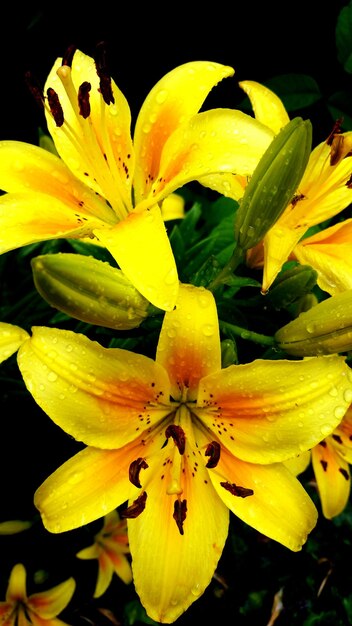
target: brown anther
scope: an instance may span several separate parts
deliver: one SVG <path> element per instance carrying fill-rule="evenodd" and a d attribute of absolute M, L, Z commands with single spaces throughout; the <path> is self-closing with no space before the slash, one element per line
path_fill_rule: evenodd
<path fill-rule="evenodd" d="M 146 505 L 147 493 L 143 492 L 127 509 L 121 513 L 121 518 L 126 518 L 133 519 L 139 516 L 144 510 Z"/>
<path fill-rule="evenodd" d="M 78 92 L 78 97 L 79 113 L 84 119 L 88 118 L 90 114 L 90 110 L 89 93 L 91 89 L 91 84 L 85 80 L 80 86 Z"/>
<path fill-rule="evenodd" d="M 100 91 L 106 104 L 108 105 L 115 102 L 114 97 L 112 91 L 110 74 L 108 68 L 106 52 L 106 46 L 105 42 L 100 42 L 96 47 L 95 64 L 97 73 L 100 80 Z"/>
<path fill-rule="evenodd" d="M 215 441 L 210 442 L 207 447 L 205 452 L 205 456 L 209 456 L 210 458 L 206 465 L 207 468 L 212 468 L 216 467 L 219 461 L 221 448 L 219 443 Z"/>
<path fill-rule="evenodd" d="M 223 487 L 233 495 L 236 496 L 243 498 L 250 496 L 254 494 L 254 490 L 246 488 L 241 486 L 239 486 L 234 483 L 225 482 L 221 482 L 220 485 Z"/>
<path fill-rule="evenodd" d="M 53 89 L 49 87 L 47 90 L 47 95 L 49 106 L 55 122 L 58 127 L 62 126 L 64 122 L 64 116 L 62 107 L 59 100 L 58 94 Z"/>
<path fill-rule="evenodd" d="M 330 145 L 332 144 L 335 135 L 341 133 L 341 125 L 343 121 L 343 119 L 342 118 L 338 118 L 334 124 L 333 128 L 326 141 L 327 144 Z"/>
<path fill-rule="evenodd" d="M 43 91 L 39 84 L 30 71 L 25 72 L 25 82 L 28 88 L 38 105 L 42 109 L 44 105 L 44 98 Z"/>
<path fill-rule="evenodd" d="M 187 502 L 185 499 L 181 501 L 180 500 L 176 500 L 174 504 L 174 510 L 173 517 L 176 522 L 178 528 L 181 535 L 184 535 L 183 524 L 186 518 L 187 508 Z"/>
<path fill-rule="evenodd" d="M 67 49 L 63 56 L 62 61 L 62 66 L 66 65 L 67 66 L 71 67 L 72 63 L 73 57 L 77 49 L 76 45 L 71 44 Z"/>
<path fill-rule="evenodd" d="M 335 166 L 341 159 L 344 155 L 343 154 L 343 149 L 344 139 L 343 135 L 339 134 L 335 134 L 337 135 L 334 135 L 330 144 L 331 148 L 330 153 L 330 164 L 331 166 Z"/>
<path fill-rule="evenodd" d="M 185 453 L 185 433 L 181 427 L 174 424 L 171 424 L 166 428 L 165 435 L 167 439 L 171 436 L 181 455 Z"/>
<path fill-rule="evenodd" d="M 132 484 L 141 489 L 141 485 L 139 479 L 139 474 L 141 469 L 146 469 L 148 468 L 148 464 L 146 462 L 143 458 L 139 457 L 134 461 L 130 464 L 129 471 L 129 479 Z"/>

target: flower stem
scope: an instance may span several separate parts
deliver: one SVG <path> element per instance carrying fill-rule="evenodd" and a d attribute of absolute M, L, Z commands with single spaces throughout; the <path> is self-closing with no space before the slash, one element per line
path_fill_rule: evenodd
<path fill-rule="evenodd" d="M 269 336 L 254 332 L 236 325 L 226 322 L 219 320 L 220 329 L 226 333 L 228 331 L 242 338 L 264 346 L 275 346 L 276 344 L 274 337 Z"/>
<path fill-rule="evenodd" d="M 243 260 L 244 256 L 244 252 L 242 248 L 236 247 L 234 250 L 230 259 L 228 262 L 214 279 L 208 284 L 207 289 L 213 292 L 219 287 L 227 282 L 230 276 L 234 273 L 238 266 Z"/>

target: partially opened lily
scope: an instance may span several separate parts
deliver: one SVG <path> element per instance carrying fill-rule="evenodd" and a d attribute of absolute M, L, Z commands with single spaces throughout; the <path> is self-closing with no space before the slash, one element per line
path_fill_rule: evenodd
<path fill-rule="evenodd" d="M 94 543 L 90 546 L 79 551 L 76 556 L 81 559 L 98 559 L 98 571 L 97 580 L 94 593 L 95 598 L 100 597 L 108 588 L 115 573 L 127 584 L 132 582 L 132 572 L 130 562 L 127 556 L 130 552 L 128 543 L 127 524 L 127 519 L 120 519 L 119 513 L 115 510 L 105 516 L 103 526 L 99 532 L 94 536 Z"/>
<path fill-rule="evenodd" d="M 70 626 L 57 617 L 68 605 L 72 597 L 75 590 L 76 584 L 73 578 L 70 578 L 65 581 L 46 591 L 39 592 L 29 596 L 27 595 L 26 586 L 26 569 L 22 563 L 18 563 L 13 568 L 10 575 L 5 601 L 0 602 L 0 623 L 4 626 Z"/>
<path fill-rule="evenodd" d="M 17 141 L 0 141 L 0 188 L 7 193 L 0 198 L 0 253 L 31 243 L 56 238 L 95 238 L 109 250 L 126 276 L 151 303 L 164 310 L 172 310 L 178 293 L 178 274 L 159 204 L 170 194 L 190 181 L 198 180 L 216 190 L 232 192 L 230 183 L 235 173 L 244 176 L 250 175 L 273 137 L 272 130 L 242 112 L 226 109 L 215 109 L 198 113 L 210 91 L 218 82 L 234 73 L 232 68 L 218 63 L 203 61 L 190 62 L 175 68 L 163 77 L 147 95 L 137 118 L 132 142 L 130 108 L 124 96 L 110 77 L 106 64 L 104 49 L 98 46 L 96 60 L 77 50 L 70 50 L 65 57 L 57 59 L 46 81 L 44 95 L 33 87 L 34 94 L 44 105 L 48 128 L 60 157 L 42 148 Z"/>
<path fill-rule="evenodd" d="M 264 293 L 269 289 L 285 261 L 290 258 L 296 259 L 305 264 L 311 264 L 318 274 L 318 285 L 332 294 L 350 287 L 351 281 L 346 267 L 350 265 L 350 252 L 346 245 L 350 229 L 346 227 L 346 233 L 340 230 L 341 224 L 331 232 L 321 233 L 307 240 L 303 239 L 309 228 L 321 224 L 340 213 L 352 202 L 352 132 L 341 133 L 337 126 L 325 142 L 320 143 L 312 151 L 306 169 L 296 193 L 284 212 L 263 238 L 263 242 L 249 252 L 247 258 L 248 265 L 255 267 L 264 267 L 262 289 Z M 256 118 L 277 133 L 282 126 L 288 123 L 289 118 L 282 102 L 271 90 L 253 81 L 242 81 L 240 85 L 250 98 Z M 320 240 L 324 240 L 326 235 L 327 242 L 335 247 L 319 246 Z M 344 244 L 339 251 L 339 236 Z"/>
<path fill-rule="evenodd" d="M 26 385 L 36 401 L 58 426 L 87 446 L 61 466 L 40 486 L 35 495 L 35 503 L 48 530 L 57 533 L 76 528 L 99 518 L 128 501 L 121 514 L 127 519 L 134 580 L 137 592 L 150 617 L 159 622 L 172 623 L 202 594 L 212 578 L 228 534 L 229 510 L 262 533 L 295 551 L 300 550 L 317 519 L 316 508 L 298 480 L 281 462 L 311 448 L 336 428 L 348 407 L 345 396 L 352 388 L 350 371 L 343 357 L 335 355 L 310 358 L 301 361 L 259 360 L 252 363 L 221 368 L 221 348 L 216 305 L 212 293 L 204 288 L 181 284 L 175 310 L 165 313 L 155 359 L 117 348 L 106 348 L 84 336 L 70 331 L 41 327 L 32 328 L 32 337 L 24 342 L 18 352 L 18 364 Z"/>

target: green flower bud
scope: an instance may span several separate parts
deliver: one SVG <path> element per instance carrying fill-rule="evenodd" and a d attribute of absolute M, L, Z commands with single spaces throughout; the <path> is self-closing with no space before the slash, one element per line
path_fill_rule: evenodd
<path fill-rule="evenodd" d="M 221 341 L 221 354 L 222 368 L 225 368 L 231 365 L 238 363 L 238 358 L 237 347 L 235 341 L 231 339 L 227 338 Z"/>
<path fill-rule="evenodd" d="M 282 272 L 276 279 L 266 297 L 266 299 L 273 307 L 278 309 L 285 308 L 297 301 L 310 292 L 316 284 L 317 280 L 317 273 L 312 267 L 304 265 L 299 265 Z"/>
<path fill-rule="evenodd" d="M 260 160 L 246 188 L 235 217 L 235 236 L 238 246 L 245 251 L 257 245 L 277 220 L 292 200 L 305 170 L 311 150 L 312 136 L 312 127 L 310 121 L 297 117 L 292 120 L 277 134 Z"/>
<path fill-rule="evenodd" d="M 76 319 L 92 324 L 119 330 L 126 330 L 138 327 L 148 315 L 150 304 L 134 287 L 121 270 L 113 267 L 107 263 L 88 256 L 72 253 L 59 253 L 36 256 L 31 262 L 35 286 L 40 295 L 53 307 Z"/>
<path fill-rule="evenodd" d="M 292 356 L 311 356 L 346 352 L 352 349 L 352 289 L 330 297 L 314 306 L 307 311 L 303 312 L 295 319 L 280 329 L 275 335 L 275 339 L 279 347 Z"/>

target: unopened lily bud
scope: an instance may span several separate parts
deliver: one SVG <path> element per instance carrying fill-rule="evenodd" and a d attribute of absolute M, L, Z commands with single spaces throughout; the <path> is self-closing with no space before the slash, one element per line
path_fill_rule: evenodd
<path fill-rule="evenodd" d="M 284 308 L 301 299 L 302 297 L 311 292 L 317 281 L 317 273 L 312 267 L 303 265 L 297 265 L 295 267 L 282 272 L 275 281 L 266 296 L 266 300 L 274 307 L 278 309 Z"/>
<path fill-rule="evenodd" d="M 260 160 L 246 188 L 235 218 L 235 235 L 237 244 L 242 250 L 246 251 L 258 244 L 280 216 L 292 200 L 305 170 L 311 150 L 312 138 L 312 127 L 310 121 L 296 117 L 285 126 L 272 141 Z"/>
<path fill-rule="evenodd" d="M 238 358 L 237 347 L 235 341 L 231 339 L 227 338 L 221 341 L 221 354 L 222 368 L 225 368 L 231 365 L 238 363 Z"/>
<path fill-rule="evenodd" d="M 346 352 L 352 349 L 352 289 L 330 297 L 314 306 L 307 311 L 302 313 L 296 318 L 283 327 L 274 335 L 279 347 L 292 356 L 311 356 Z"/>
<path fill-rule="evenodd" d="M 92 257 L 73 253 L 60 253 L 36 256 L 31 262 L 35 286 L 40 295 L 53 307 L 76 319 L 92 324 L 119 330 L 126 330 L 138 327 L 147 316 L 152 306 L 134 287 L 122 271 Z"/>

